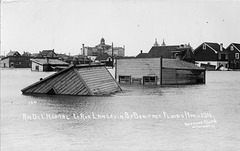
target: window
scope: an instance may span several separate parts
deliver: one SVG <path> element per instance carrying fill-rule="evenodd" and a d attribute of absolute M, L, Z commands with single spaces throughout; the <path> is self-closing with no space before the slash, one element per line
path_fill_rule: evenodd
<path fill-rule="evenodd" d="M 220 61 L 221 57 L 221 54 L 218 54 L 218 58 Z"/>
<path fill-rule="evenodd" d="M 131 83 L 131 76 L 119 76 L 119 83 Z"/>
<path fill-rule="evenodd" d="M 140 78 L 132 78 L 132 83 L 136 83 L 141 84 L 142 79 Z"/>
<path fill-rule="evenodd" d="M 39 66 L 35 66 L 35 70 L 38 71 L 39 71 Z"/>
<path fill-rule="evenodd" d="M 225 57 L 226 61 L 228 58 L 228 54 L 226 54 Z"/>
<path fill-rule="evenodd" d="M 206 44 L 204 42 L 203 46 L 203 50 L 206 50 Z"/>
<path fill-rule="evenodd" d="M 232 46 L 230 46 L 230 50 L 233 51 L 234 49 L 234 47 Z"/>
<path fill-rule="evenodd" d="M 144 76 L 143 79 L 143 84 L 146 85 L 152 85 L 157 84 L 157 82 L 156 78 L 157 80 L 156 76 Z"/>
<path fill-rule="evenodd" d="M 236 59 L 239 59 L 239 53 L 236 53 L 235 56 Z"/>

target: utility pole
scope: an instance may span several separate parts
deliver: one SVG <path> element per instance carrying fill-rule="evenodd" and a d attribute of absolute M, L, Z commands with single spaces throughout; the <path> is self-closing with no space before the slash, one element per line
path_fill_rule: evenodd
<path fill-rule="evenodd" d="M 113 41 L 112 43 L 112 69 L 114 66 L 114 57 L 113 59 L 114 56 L 113 51 L 114 53 L 113 48 Z"/>
<path fill-rule="evenodd" d="M 84 44 L 82 44 L 83 56 L 83 64 L 85 64 L 85 49 Z"/>

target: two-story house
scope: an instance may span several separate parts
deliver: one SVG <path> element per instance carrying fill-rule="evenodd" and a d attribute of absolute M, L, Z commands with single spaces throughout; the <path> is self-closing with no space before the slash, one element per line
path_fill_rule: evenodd
<path fill-rule="evenodd" d="M 193 51 L 197 65 L 202 66 L 210 65 L 215 66 L 215 69 L 222 67 L 228 68 L 228 63 L 229 57 L 228 53 L 224 47 L 223 48 L 223 44 L 214 43 L 208 42 L 204 42 Z"/>
<path fill-rule="evenodd" d="M 52 58 L 58 58 L 58 55 L 54 52 L 54 48 L 53 50 L 46 50 L 40 51 L 37 57 L 40 58 L 47 58 L 45 57 Z"/>
<path fill-rule="evenodd" d="M 7 57 L 3 57 L 0 62 L 2 68 L 27 68 L 31 67 L 30 58 L 29 56 L 21 56 L 21 54 L 17 51 L 11 51 L 5 56 Z"/>
<path fill-rule="evenodd" d="M 231 43 L 226 49 L 229 54 L 229 68 L 234 69 L 240 69 L 240 44 L 236 43 Z"/>
<path fill-rule="evenodd" d="M 160 47 L 157 42 L 156 40 L 155 43 L 149 51 L 148 53 L 143 53 L 141 49 L 140 54 L 137 55 L 136 58 L 155 58 L 159 57 L 166 58 L 176 59 L 183 60 L 185 61 L 194 63 L 195 61 L 194 55 L 191 48 L 190 44 L 180 45 L 169 45 L 167 46 L 164 41 Z"/>

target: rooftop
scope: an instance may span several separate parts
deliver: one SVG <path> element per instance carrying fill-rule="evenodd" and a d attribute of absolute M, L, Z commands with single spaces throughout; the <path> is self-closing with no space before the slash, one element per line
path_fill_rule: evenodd
<path fill-rule="evenodd" d="M 32 61 L 39 64 L 43 65 L 43 64 L 58 65 L 67 65 L 69 64 L 65 62 L 57 59 L 29 59 Z"/>

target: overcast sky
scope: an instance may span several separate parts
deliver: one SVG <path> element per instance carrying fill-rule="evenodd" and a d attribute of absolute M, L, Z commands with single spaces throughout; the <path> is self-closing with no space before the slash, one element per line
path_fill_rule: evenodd
<path fill-rule="evenodd" d="M 157 38 L 160 45 L 164 38 L 166 45 L 191 44 L 194 49 L 204 41 L 222 43 L 227 47 L 231 42 L 240 43 L 240 0 L 234 0 L 211 1 L 201 0 L 188 1 L 178 0 L 175 1 L 171 0 L 3 0 L 1 4 L 1 54 L 5 54 L 11 50 L 16 50 L 20 52 L 27 51 L 31 53 L 38 52 L 45 49 L 54 49 L 58 53 L 63 53 L 75 55 L 80 53 L 80 49 L 83 43 L 87 46 L 94 46 L 100 43 L 101 37 L 105 38 L 106 44 L 114 43 L 114 46 L 125 46 L 126 50 L 126 55 L 137 55 L 141 50 L 148 52 Z"/>

